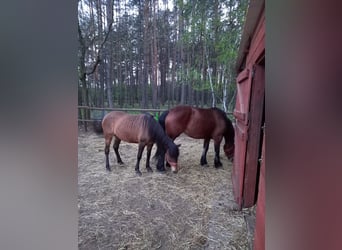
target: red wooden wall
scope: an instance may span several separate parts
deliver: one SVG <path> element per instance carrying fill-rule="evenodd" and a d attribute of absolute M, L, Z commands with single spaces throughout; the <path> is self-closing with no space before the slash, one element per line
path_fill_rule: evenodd
<path fill-rule="evenodd" d="M 261 130 L 264 107 L 265 81 L 265 69 L 264 65 L 265 59 L 265 15 L 263 11 L 260 17 L 250 44 L 250 47 L 246 59 L 245 68 L 239 74 L 237 78 L 237 92 L 236 103 L 234 111 L 234 115 L 236 119 L 235 130 L 235 150 L 232 176 L 233 188 L 235 199 L 240 208 L 253 206 L 256 202 L 258 173 L 258 161 L 261 152 L 260 145 L 262 133 Z"/>
<path fill-rule="evenodd" d="M 238 63 L 239 73 L 237 79 L 237 92 L 236 103 L 234 111 L 235 123 L 235 149 L 232 173 L 232 180 L 234 196 L 236 201 L 240 208 L 245 207 L 252 207 L 256 202 L 256 220 L 254 236 L 254 250 L 261 250 L 265 249 L 265 132 L 263 128 L 265 123 L 264 107 L 265 93 L 265 12 L 264 1 L 259 0 L 250 3 L 250 5 L 240 49 Z"/>
<path fill-rule="evenodd" d="M 256 221 L 254 237 L 254 250 L 264 250 L 265 248 L 265 133 L 264 131 L 262 150 L 261 164 L 259 182 L 258 199 L 256 211 Z"/>
<path fill-rule="evenodd" d="M 241 43 L 237 65 L 239 72 L 237 79 L 237 89 L 236 102 L 234 111 L 235 123 L 235 149 L 232 176 L 233 190 L 235 199 L 240 208 L 245 207 L 252 207 L 256 202 L 256 217 L 254 237 L 254 250 L 261 250 L 265 249 L 265 136 L 265 132 L 263 128 L 265 124 L 265 51 L 265 3 L 261 0 L 251 0 L 250 3 L 247 18 Z"/>

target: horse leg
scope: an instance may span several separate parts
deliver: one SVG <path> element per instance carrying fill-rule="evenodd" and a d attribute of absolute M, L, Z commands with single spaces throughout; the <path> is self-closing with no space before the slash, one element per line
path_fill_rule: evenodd
<path fill-rule="evenodd" d="M 150 144 L 148 145 L 147 146 L 147 153 L 146 164 L 146 168 L 148 172 L 153 172 L 152 168 L 150 166 L 150 160 L 151 152 L 153 145 L 154 144 Z"/>
<path fill-rule="evenodd" d="M 201 166 L 207 165 L 208 164 L 207 161 L 207 157 L 206 159 L 207 152 L 209 147 L 210 139 L 204 139 L 203 150 L 200 162 Z"/>
<path fill-rule="evenodd" d="M 109 163 L 109 156 L 110 146 L 112 138 L 111 136 L 105 136 L 105 148 L 106 164 L 106 168 L 108 171 L 112 171 L 111 170 Z"/>
<path fill-rule="evenodd" d="M 118 149 L 119 149 L 119 145 L 121 141 L 119 138 L 115 137 L 113 148 L 117 158 L 117 163 L 119 164 L 123 164 L 123 163 L 120 156 Z"/>
<path fill-rule="evenodd" d="M 140 142 L 139 144 L 137 158 L 137 162 L 135 168 L 136 173 L 140 176 L 142 175 L 141 171 L 139 169 L 140 162 L 142 155 L 145 145 L 145 144 Z"/>
<path fill-rule="evenodd" d="M 157 170 L 161 172 L 162 172 L 166 171 L 164 166 L 165 158 L 165 152 L 163 152 L 159 155 L 157 165 Z"/>
<path fill-rule="evenodd" d="M 215 153 L 214 166 L 217 168 L 222 167 L 222 163 L 221 163 L 219 154 L 220 152 L 220 145 L 222 138 L 219 139 L 221 140 L 215 140 L 214 143 Z"/>

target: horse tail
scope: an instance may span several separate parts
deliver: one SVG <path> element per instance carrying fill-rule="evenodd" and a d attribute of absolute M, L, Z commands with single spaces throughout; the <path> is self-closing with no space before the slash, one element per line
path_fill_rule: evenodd
<path fill-rule="evenodd" d="M 103 134 L 102 121 L 103 119 L 99 120 L 94 120 L 93 123 L 93 128 L 96 134 Z"/>
<path fill-rule="evenodd" d="M 169 111 L 167 111 L 169 110 L 165 111 L 159 116 L 158 121 L 158 122 L 162 128 L 165 133 L 165 121 L 167 114 L 168 116 Z M 155 159 L 155 160 L 159 158 L 159 156 L 163 153 L 165 153 L 162 147 L 158 146 L 155 155 L 154 154 L 153 159 Z"/>

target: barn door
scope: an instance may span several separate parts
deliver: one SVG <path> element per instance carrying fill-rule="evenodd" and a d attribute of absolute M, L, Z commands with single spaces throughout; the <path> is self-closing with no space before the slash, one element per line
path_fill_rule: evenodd
<path fill-rule="evenodd" d="M 259 188 L 256 212 L 256 221 L 254 237 L 254 250 L 261 250 L 265 249 L 265 132 L 264 130 L 263 137 L 262 150 L 262 154 L 260 159 L 261 163 L 260 171 L 259 184 Z"/>
<path fill-rule="evenodd" d="M 234 196 L 236 201 L 240 208 L 242 207 L 242 199 L 244 170 L 246 151 L 247 140 L 248 124 L 248 118 L 250 97 L 251 89 L 252 73 L 251 69 L 246 68 L 238 75 L 237 80 L 237 88 L 236 103 L 235 108 L 233 114 L 236 119 L 235 124 L 235 149 L 233 166 L 232 173 L 232 180 Z"/>
<path fill-rule="evenodd" d="M 254 65 L 252 69 L 246 69 L 239 74 L 237 78 L 237 92 L 236 105 L 234 111 L 234 115 L 236 119 L 235 130 L 235 150 L 232 176 L 233 188 L 235 199 L 240 208 L 253 206 L 255 202 L 257 193 L 257 187 L 259 160 L 261 153 L 260 145 L 262 140 L 262 130 L 261 126 L 263 121 L 264 103 L 264 90 L 265 86 L 264 71 L 264 65 L 260 64 Z"/>

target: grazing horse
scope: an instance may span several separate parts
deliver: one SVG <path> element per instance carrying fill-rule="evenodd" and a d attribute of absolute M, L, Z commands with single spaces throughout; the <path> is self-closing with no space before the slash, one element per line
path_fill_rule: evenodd
<path fill-rule="evenodd" d="M 215 155 L 214 164 L 216 168 L 221 167 L 222 165 L 219 155 L 220 149 L 220 144 L 223 138 L 226 140 L 223 148 L 225 153 L 229 160 L 232 160 L 234 155 L 234 128 L 231 121 L 229 120 L 224 111 L 217 108 L 212 108 L 206 109 L 180 105 L 164 112 L 159 118 L 159 122 L 170 138 L 174 140 L 182 133 L 184 133 L 190 137 L 197 139 L 204 139 L 203 150 L 200 162 L 202 166 L 207 165 L 207 161 L 206 157 L 209 145 L 210 139 L 214 140 Z M 156 155 L 163 153 L 157 150 Z"/>
<path fill-rule="evenodd" d="M 178 147 L 174 143 L 165 133 L 165 132 L 154 118 L 148 114 L 132 115 L 119 111 L 114 111 L 105 115 L 102 121 L 102 125 L 105 141 L 106 169 L 110 172 L 109 157 L 110 146 L 113 136 L 114 138 L 114 143 L 113 148 L 119 164 L 123 164 L 122 160 L 118 151 L 121 140 L 131 143 L 138 143 L 139 145 L 135 170 L 138 175 L 142 175 L 139 169 L 140 162 L 144 148 L 147 146 L 147 152 L 146 167 L 147 171 L 152 172 L 150 165 L 150 158 L 152 147 L 155 142 L 157 145 L 157 151 L 164 152 L 161 154 L 166 155 L 167 161 L 171 166 L 173 172 L 177 172 L 178 168 L 177 161 L 178 161 L 179 151 Z M 156 168 L 161 171 L 166 171 L 161 167 Z M 158 164 L 159 167 L 162 164 Z"/>

